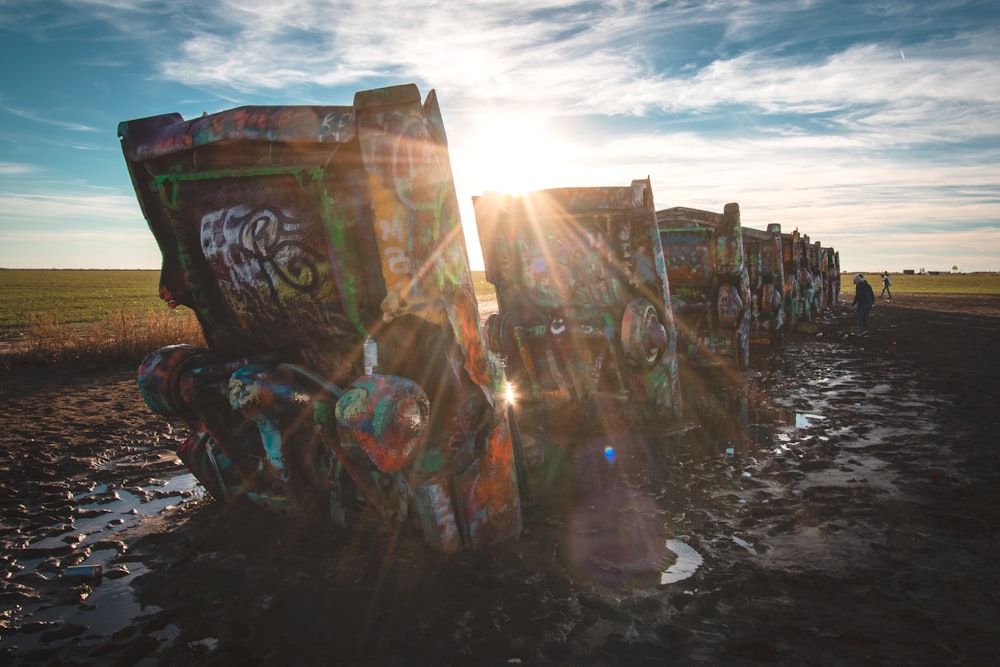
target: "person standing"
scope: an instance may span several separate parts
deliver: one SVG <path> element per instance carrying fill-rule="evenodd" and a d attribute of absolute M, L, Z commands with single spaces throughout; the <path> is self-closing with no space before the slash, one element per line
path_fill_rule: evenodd
<path fill-rule="evenodd" d="M 875 299 L 873 290 L 871 286 L 865 279 L 862 274 L 857 274 L 854 279 L 855 289 L 855 296 L 852 302 L 852 306 L 856 308 L 857 314 L 857 323 L 861 336 L 867 336 L 868 332 L 868 317 L 871 310 L 874 305 Z"/>
<path fill-rule="evenodd" d="M 885 271 L 882 276 L 882 290 L 880 294 L 880 299 L 884 297 L 888 293 L 888 301 L 892 301 L 892 297 L 890 287 L 891 282 L 889 275 L 887 271 Z"/>

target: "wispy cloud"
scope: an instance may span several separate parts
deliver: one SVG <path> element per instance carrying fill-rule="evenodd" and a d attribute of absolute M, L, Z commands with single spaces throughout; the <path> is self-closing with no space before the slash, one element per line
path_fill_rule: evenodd
<path fill-rule="evenodd" d="M 103 39 L 127 42 L 129 57 L 147 64 L 145 76 L 169 84 L 205 108 L 250 103 L 349 103 L 352 90 L 411 81 L 439 90 L 468 237 L 475 237 L 468 197 L 496 185 L 497 165 L 483 164 L 502 149 L 516 165 L 518 155 L 539 186 L 620 184 L 650 174 L 659 204 L 717 208 L 729 201 L 740 201 L 750 225 L 777 221 L 849 245 L 854 252 L 881 251 L 882 236 L 902 235 L 913 248 L 928 248 L 911 230 L 954 243 L 996 243 L 1000 209 L 1000 140 L 1000 36 L 996 20 L 983 21 L 982 3 L 945 0 L 918 3 L 895 1 L 843 3 L 824 0 L 706 0 L 702 2 L 471 0 L 458 4 L 430 0 L 277 0 L 266 3 L 190 0 L 80 0 L 39 3 L 14 1 L 0 5 L 0 26 L 46 41 L 98 23 L 113 28 Z M 94 131 L 90 126 L 62 121 L 12 101 L 0 111 L 72 131 Z M 74 215 L 71 203 L 53 199 L 5 202 L 26 215 L 46 209 Z M 76 61 L 109 69 L 125 61 L 120 50 Z M 542 136 L 517 129 L 517 117 L 530 118 Z M 118 204 L 122 220 L 135 220 L 136 203 Z M 96 213 L 100 200 L 88 199 L 87 212 Z M 92 142 L 62 141 L 85 151 Z"/>
<path fill-rule="evenodd" d="M 53 126 L 72 131 L 91 132 L 95 132 L 99 131 L 97 128 L 73 122 L 47 118 L 32 110 L 12 107 L 5 104 L 0 104 L 0 111 L 13 115 L 26 120 Z"/>
<path fill-rule="evenodd" d="M 413 81 L 438 88 L 452 125 L 487 109 L 515 109 L 562 115 L 672 117 L 693 114 L 707 125 L 716 113 L 741 120 L 727 125 L 729 133 L 825 133 L 855 138 L 867 150 L 902 147 L 925 142 L 957 142 L 973 137 L 997 136 L 1000 120 L 1000 44 L 994 32 L 945 29 L 907 47 L 911 57 L 898 57 L 901 38 L 872 33 L 871 40 L 807 50 L 800 43 L 805 37 L 774 34 L 791 13 L 808 14 L 829 3 L 716 2 L 674 5 L 555 2 L 468 2 L 457 8 L 433 2 L 367 2 L 294 0 L 247 8 L 223 1 L 183 28 L 158 70 L 161 77 L 193 85 L 233 90 L 240 94 L 271 89 L 364 85 L 367 79 Z M 813 44 L 832 43 L 847 30 L 828 16 L 810 16 L 809 38 Z M 687 49 L 670 48 L 671 40 L 689 31 L 719 35 L 721 42 L 705 41 L 703 54 L 680 37 Z M 923 20 L 896 9 L 893 18 L 902 30 Z M 875 18 L 893 14 L 890 4 L 865 8 Z M 96 3 L 119 10 L 118 2 Z"/>
<path fill-rule="evenodd" d="M 100 231 L 95 230 L 43 231 L 24 229 L 4 230 L 0 229 L 0 239 L 8 242 L 73 243 L 110 244 L 124 242 L 136 243 L 134 242 L 146 243 L 149 239 L 149 232 L 143 233 L 143 230 L 131 231 L 117 229 Z"/>
<path fill-rule="evenodd" d="M 40 170 L 36 165 L 31 164 L 0 161 L 0 175 L 9 176 L 32 174 Z"/>
<path fill-rule="evenodd" d="M 118 68 L 127 66 L 129 64 L 126 60 L 118 58 L 105 58 L 98 57 L 92 58 L 78 60 L 77 64 L 94 67 L 113 68 Z"/>
<path fill-rule="evenodd" d="M 145 233 L 142 216 L 134 196 L 94 192 L 90 189 L 78 189 L 73 192 L 65 192 L 60 194 L 42 193 L 0 192 L 0 229 L 4 234 L 21 233 L 25 230 L 44 231 L 44 225 L 49 223 L 64 225 L 66 221 L 78 220 L 91 221 L 100 221 L 94 231 L 110 229 L 123 221 Z"/>

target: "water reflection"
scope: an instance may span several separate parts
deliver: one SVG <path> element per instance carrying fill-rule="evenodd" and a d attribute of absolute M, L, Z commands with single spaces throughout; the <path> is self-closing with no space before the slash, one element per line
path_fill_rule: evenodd
<path fill-rule="evenodd" d="M 808 428 L 817 422 L 825 419 L 826 418 L 820 415 L 806 413 L 802 414 L 798 413 L 792 413 L 794 416 L 794 424 L 796 428 Z"/>
<path fill-rule="evenodd" d="M 745 503 L 749 493 L 770 485 L 754 475 L 767 456 L 793 452 L 800 438 L 795 431 L 819 426 L 827 418 L 816 410 L 801 412 L 771 404 L 769 393 L 761 387 L 766 375 L 749 373 L 737 376 L 703 373 L 687 385 L 692 388 L 685 394 L 688 427 L 667 433 L 638 435 L 625 434 L 615 428 L 558 442 L 537 442 L 545 451 L 533 482 L 543 505 L 536 515 L 559 521 L 563 531 L 559 540 L 563 561 L 574 578 L 607 585 L 644 587 L 684 580 L 704 565 L 703 557 L 689 544 L 673 538 L 673 532 L 690 532 L 690 520 L 727 512 L 732 505 Z M 722 538 L 756 556 L 756 547 L 741 538 L 729 535 Z M 716 534 L 696 535 L 694 543 L 717 540 Z M 699 522 L 702 527 L 716 523 Z"/>
<path fill-rule="evenodd" d="M 662 572 L 660 579 L 660 585 L 667 585 L 682 581 L 691 577 L 703 564 L 703 557 L 694 549 L 680 540 L 671 539 L 666 541 L 666 548 L 676 555 L 676 562 L 671 566 Z"/>
<path fill-rule="evenodd" d="M 697 383 L 691 383 L 699 390 L 685 395 L 689 416 L 695 427 L 684 435 L 682 446 L 693 455 L 703 457 L 739 457 L 770 449 L 775 440 L 790 440 L 782 427 L 810 429 L 827 419 L 814 408 L 805 413 L 787 407 L 777 406 L 770 402 L 768 392 L 760 385 L 763 377 L 750 375 L 742 383 L 723 378 L 702 375 Z"/>
<path fill-rule="evenodd" d="M 199 487 L 193 474 L 180 472 L 180 467 L 170 467 L 163 476 L 121 486 L 109 484 L 85 484 L 84 490 L 67 495 L 66 505 L 71 514 L 70 520 L 48 525 L 36 525 L 17 532 L 25 537 L 20 546 L 7 539 L 4 563 L 8 578 L 23 595 L 18 606 L 18 623 L 0 637 L 0 650 L 31 651 L 65 639 L 83 647 L 102 644 L 112 634 L 131 625 L 138 617 L 155 613 L 158 609 L 140 606 L 133 593 L 130 583 L 147 571 L 143 564 L 127 559 L 125 543 L 116 538 L 121 531 L 139 524 L 142 520 L 171 510 L 200 496 Z M 99 567 L 102 576 L 82 576 L 88 571 L 95 571 Z M 17 628 L 37 628 L 43 631 L 31 632 Z"/>

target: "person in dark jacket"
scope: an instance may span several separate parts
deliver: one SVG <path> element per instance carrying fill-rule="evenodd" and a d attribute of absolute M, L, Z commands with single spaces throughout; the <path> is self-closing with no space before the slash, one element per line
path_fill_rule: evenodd
<path fill-rule="evenodd" d="M 851 305 L 857 309 L 857 321 L 861 336 L 866 336 L 868 333 L 868 316 L 875 302 L 874 292 L 871 286 L 860 273 L 854 278 L 855 290 L 855 297 Z"/>

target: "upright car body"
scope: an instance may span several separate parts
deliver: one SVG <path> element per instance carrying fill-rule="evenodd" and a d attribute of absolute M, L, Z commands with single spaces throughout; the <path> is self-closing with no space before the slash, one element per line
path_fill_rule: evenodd
<path fill-rule="evenodd" d="M 671 290 L 671 303 L 678 329 L 680 355 L 693 364 L 747 368 L 749 361 L 749 342 L 751 315 L 751 300 L 749 276 L 745 262 L 739 205 L 731 202 L 719 213 L 685 207 L 675 207 L 657 211 L 657 219 Z"/>
<path fill-rule="evenodd" d="M 416 525 L 432 548 L 449 551 L 517 537 L 521 529 L 521 510 L 506 407 L 496 398 L 503 376 L 485 352 L 441 116 L 433 90 L 423 103 L 415 85 L 358 92 L 351 106 L 245 106 L 189 120 L 173 113 L 120 123 L 123 153 L 142 209 L 163 256 L 160 293 L 169 304 L 193 308 L 203 328 L 207 350 L 182 344 L 153 352 L 138 371 L 146 403 L 158 413 L 186 419 L 192 433 L 178 453 L 215 498 L 246 497 L 291 512 L 319 513 L 346 527 Z"/>

